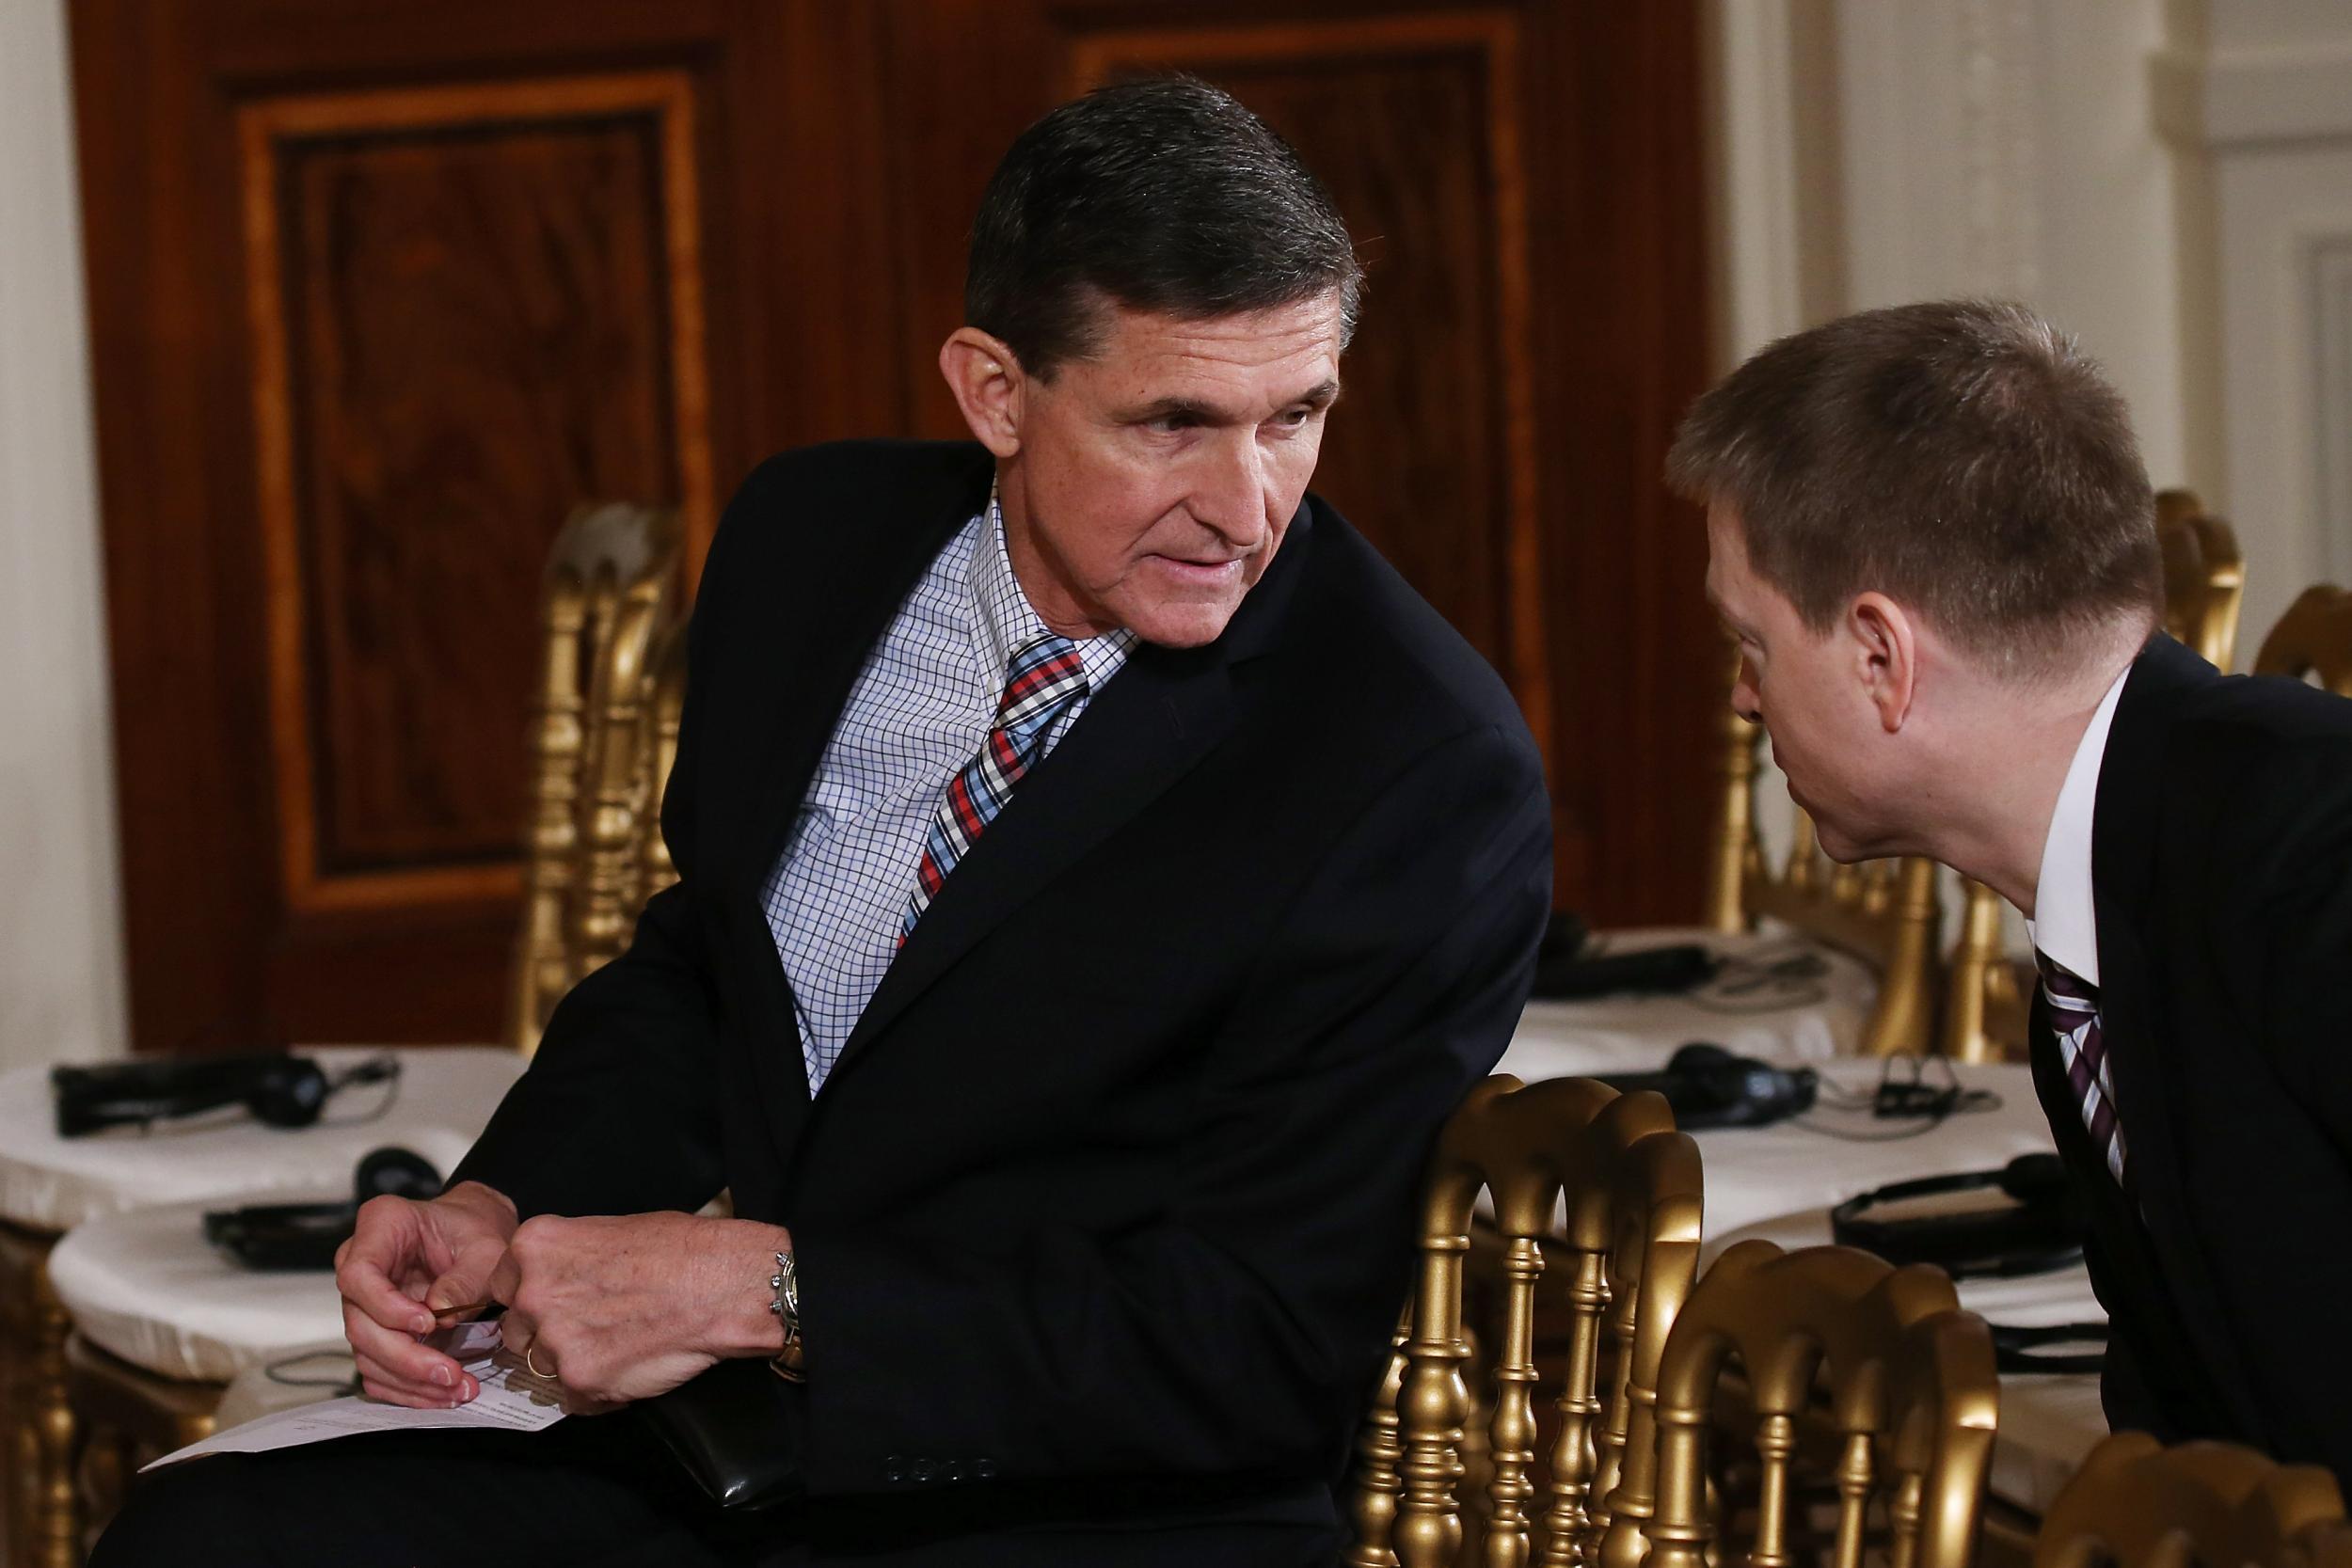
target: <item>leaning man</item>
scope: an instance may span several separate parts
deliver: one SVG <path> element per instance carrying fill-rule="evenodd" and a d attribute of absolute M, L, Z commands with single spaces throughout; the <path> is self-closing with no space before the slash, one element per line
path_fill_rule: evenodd
<path fill-rule="evenodd" d="M 686 710 L 662 826 L 682 879 L 648 903 L 630 949 L 564 1000 L 532 1066 L 438 1200 L 370 1204 L 337 1275 L 359 1371 L 374 1398 L 426 1408 L 471 1399 L 473 1380 L 419 1337 L 432 1318 L 495 1299 L 506 1343 L 594 1410 L 534 1434 L 413 1433 L 184 1465 L 136 1496 L 97 1561 L 419 1563 L 1302 1563 L 1329 1560 L 1339 1541 L 1333 1490 L 1408 1281 L 1414 1187 L 1436 1128 L 1500 1053 L 1520 1009 L 1549 899 L 1549 802 L 1531 737 L 1498 678 L 1327 504 L 1307 494 L 1358 304 L 1358 263 L 1331 201 L 1285 144 L 1221 91 L 1170 79 L 1106 89 L 1055 112 L 1015 143 L 986 192 L 969 255 L 967 319 L 939 355 L 974 444 L 859 443 L 786 453 L 755 471 L 723 519 L 693 615 Z M 720 1465 L 771 1506 L 722 1510 L 666 1446 L 691 1407 Z M 694 1213 L 724 1188 L 736 1218 Z"/>

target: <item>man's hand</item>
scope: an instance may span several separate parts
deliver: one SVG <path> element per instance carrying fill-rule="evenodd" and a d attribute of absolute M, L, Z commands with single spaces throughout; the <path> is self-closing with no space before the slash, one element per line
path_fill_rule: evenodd
<path fill-rule="evenodd" d="M 489 1280 L 516 1227 L 516 1210 L 503 1196 L 478 1182 L 466 1182 L 435 1199 L 423 1202 L 389 1196 L 374 1197 L 359 1209 L 355 1235 L 336 1254 L 336 1277 L 345 1327 L 365 1391 L 376 1400 L 415 1408 L 446 1408 L 473 1398 L 479 1387 L 453 1359 L 420 1342 L 420 1337 L 460 1316 L 470 1316 L 489 1296 Z"/>
<path fill-rule="evenodd" d="M 783 1327 L 770 1309 L 773 1254 L 791 1245 L 788 1231 L 755 1222 L 663 1212 L 620 1217 L 534 1217 L 516 1229 L 490 1281 L 490 1294 L 508 1307 L 501 1324 L 503 1344 L 558 1380 L 588 1410 L 666 1393 L 726 1356 L 774 1355 L 783 1348 Z"/>

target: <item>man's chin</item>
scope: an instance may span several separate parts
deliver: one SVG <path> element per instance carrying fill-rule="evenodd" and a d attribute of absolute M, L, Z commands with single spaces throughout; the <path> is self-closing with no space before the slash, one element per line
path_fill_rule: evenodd
<path fill-rule="evenodd" d="M 1125 621 L 1140 641 L 1156 646 L 1181 649 L 1206 646 L 1222 635 L 1239 604 L 1220 600 L 1161 602 L 1137 607 Z"/>

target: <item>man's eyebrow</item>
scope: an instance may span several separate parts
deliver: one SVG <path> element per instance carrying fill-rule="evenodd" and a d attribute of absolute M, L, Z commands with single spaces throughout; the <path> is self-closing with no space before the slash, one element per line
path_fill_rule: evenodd
<path fill-rule="evenodd" d="M 1201 424 L 1219 425 L 1239 422 L 1232 411 L 1200 400 L 1172 395 L 1132 409 L 1123 410 L 1116 417 L 1123 423 L 1144 423 L 1164 420 L 1180 419 Z M 1336 378 L 1327 378 L 1280 405 L 1287 408 L 1303 404 L 1313 409 L 1327 409 L 1340 395 L 1341 387 Z"/>
<path fill-rule="evenodd" d="M 1177 396 L 1160 398 L 1147 404 L 1120 411 L 1117 418 L 1123 423 L 1139 423 L 1172 419 L 1184 419 L 1204 424 L 1221 424 L 1232 422 L 1229 411 L 1200 400 Z"/>
<path fill-rule="evenodd" d="M 1341 385 L 1337 379 L 1327 377 L 1288 403 L 1283 406 L 1293 406 L 1302 404 L 1316 409 L 1327 408 L 1338 400 L 1341 394 Z"/>

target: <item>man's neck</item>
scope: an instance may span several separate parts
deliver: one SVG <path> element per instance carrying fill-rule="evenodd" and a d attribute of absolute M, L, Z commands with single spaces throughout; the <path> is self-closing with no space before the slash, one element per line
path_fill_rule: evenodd
<path fill-rule="evenodd" d="M 1933 820 L 1922 826 L 1928 855 L 1986 884 L 2030 918 L 2034 916 L 2044 853 L 2060 796 L 2077 752 L 2108 689 L 2131 660 L 2134 649 L 2096 662 L 2094 676 L 2050 692 L 2021 695 L 2011 687 L 1979 691 L 1970 721 L 1953 731 L 1964 740 L 1943 772 L 1955 786 Z"/>

